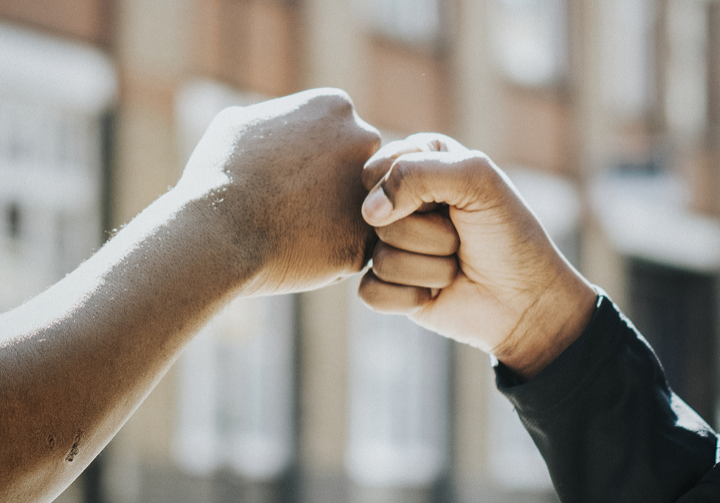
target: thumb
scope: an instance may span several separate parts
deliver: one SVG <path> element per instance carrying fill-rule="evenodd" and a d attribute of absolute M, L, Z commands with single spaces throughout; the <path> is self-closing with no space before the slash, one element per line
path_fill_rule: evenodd
<path fill-rule="evenodd" d="M 427 203 L 443 203 L 461 208 L 470 204 L 479 197 L 481 191 L 477 190 L 487 178 L 487 173 L 498 174 L 490 160 L 482 153 L 475 151 L 461 151 L 459 152 L 422 152 L 403 155 L 395 161 L 388 172 L 370 192 L 363 203 L 362 214 L 367 223 L 375 227 L 386 226 L 411 214 Z"/>

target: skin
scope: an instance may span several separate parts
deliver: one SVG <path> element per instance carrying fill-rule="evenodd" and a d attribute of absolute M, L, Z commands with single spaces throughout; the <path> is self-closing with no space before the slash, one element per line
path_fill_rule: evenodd
<path fill-rule="evenodd" d="M 363 182 L 370 192 L 362 207 L 364 219 L 375 227 L 380 240 L 374 251 L 372 267 L 361 280 L 359 295 L 372 308 L 381 312 L 402 313 L 424 327 L 492 354 L 522 378 L 531 379 L 562 353 L 583 331 L 592 316 L 597 298 L 595 290 L 565 259 L 553 244 L 540 223 L 502 171 L 485 154 L 469 150 L 451 138 L 435 134 L 420 134 L 386 145 L 369 160 L 364 169 Z"/>
<path fill-rule="evenodd" d="M 84 264 L 46 292 L 0 318 L 0 500 L 18 502 L 51 501 L 74 480 L 109 441 L 157 383 L 202 325 L 236 295 L 261 295 L 317 288 L 362 270 L 376 239 L 371 227 L 364 222 L 359 209 L 367 192 L 361 181 L 363 163 L 379 148 L 379 134 L 358 117 L 348 96 L 339 90 L 323 89 L 301 93 L 251 107 L 226 109 L 216 118 L 194 152 L 177 186 L 154 202 Z"/>

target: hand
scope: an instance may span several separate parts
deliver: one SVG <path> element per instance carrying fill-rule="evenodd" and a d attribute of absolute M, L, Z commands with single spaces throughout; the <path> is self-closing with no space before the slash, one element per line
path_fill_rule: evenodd
<path fill-rule="evenodd" d="M 371 191 L 362 207 L 364 219 L 375 227 L 380 240 L 374 251 L 372 268 L 361 281 L 359 295 L 368 305 L 378 311 L 404 313 L 420 325 L 493 354 L 522 377 L 531 378 L 552 361 L 580 335 L 594 311 L 596 292 L 560 254 L 506 176 L 482 153 L 469 150 L 450 138 L 435 134 L 420 134 L 386 145 L 369 160 L 364 169 L 363 182 Z"/>
<path fill-rule="evenodd" d="M 333 89 L 317 89 L 245 107 L 227 108 L 216 117 L 191 157 L 178 187 L 212 205 L 223 229 L 236 236 L 238 260 L 244 267 L 237 275 L 245 294 L 267 294 L 311 289 L 360 271 L 366 263 L 375 241 L 374 231 L 361 219 L 360 208 L 366 192 L 361 181 L 363 163 L 379 148 L 380 138 L 378 132 L 358 117 L 349 98 L 344 92 Z M 253 270 L 252 277 L 248 277 L 248 266 Z"/>

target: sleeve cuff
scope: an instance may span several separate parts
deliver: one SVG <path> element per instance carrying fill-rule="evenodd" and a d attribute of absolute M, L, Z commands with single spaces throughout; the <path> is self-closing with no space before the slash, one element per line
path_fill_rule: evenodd
<path fill-rule="evenodd" d="M 621 325 L 630 323 L 607 296 L 604 292 L 600 291 L 595 311 L 591 320 L 581 336 L 556 359 L 536 376 L 527 382 L 522 382 L 507 366 L 493 358 L 497 387 L 514 405 L 519 411 L 535 415 L 545 415 L 571 398 L 576 391 L 582 388 L 584 383 L 594 375 L 613 355 L 621 343 Z"/>

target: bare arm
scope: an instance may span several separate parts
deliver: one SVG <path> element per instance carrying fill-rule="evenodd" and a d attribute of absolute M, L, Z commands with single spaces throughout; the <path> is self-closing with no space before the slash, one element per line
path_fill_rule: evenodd
<path fill-rule="evenodd" d="M 360 180 L 362 165 L 380 144 L 377 133 L 357 117 L 347 96 L 331 89 L 303 93 L 244 109 L 229 109 L 218 116 L 193 154 L 179 184 L 145 210 L 87 262 L 52 288 L 20 307 L 0 317 L 0 500 L 25 502 L 50 501 L 74 480 L 115 434 L 167 370 L 193 335 L 220 307 L 236 295 L 270 294 L 315 288 L 362 269 L 373 233 L 360 217 L 360 206 L 365 193 Z"/>

